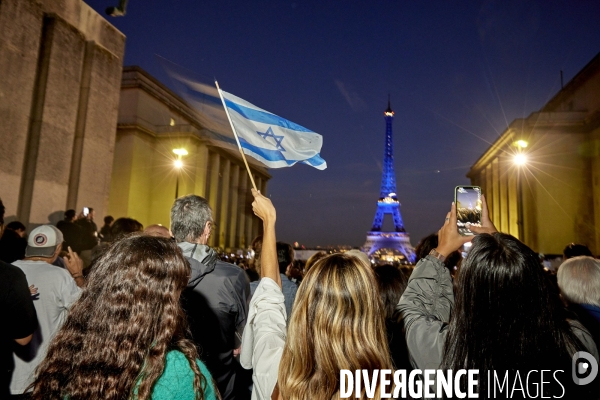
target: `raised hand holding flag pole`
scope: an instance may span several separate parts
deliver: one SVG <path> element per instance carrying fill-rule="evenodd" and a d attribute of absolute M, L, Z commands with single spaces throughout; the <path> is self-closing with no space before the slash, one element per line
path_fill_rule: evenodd
<path fill-rule="evenodd" d="M 257 159 L 270 168 L 278 168 L 291 166 L 299 162 L 307 164 L 321 170 L 326 169 L 326 162 L 319 155 L 322 145 L 322 136 L 290 121 L 255 106 L 240 98 L 221 90 L 215 80 L 216 86 L 235 137 L 237 144 L 247 168 L 254 188 L 256 189 L 253 178 L 245 158 L 244 153 Z"/>

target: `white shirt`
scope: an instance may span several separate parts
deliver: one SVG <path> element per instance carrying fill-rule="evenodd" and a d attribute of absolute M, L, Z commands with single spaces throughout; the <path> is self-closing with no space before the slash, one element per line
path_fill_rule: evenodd
<path fill-rule="evenodd" d="M 33 302 L 37 314 L 38 326 L 29 345 L 17 348 L 18 353 L 13 354 L 15 366 L 10 386 L 11 394 L 21 394 L 33 380 L 34 370 L 45 357 L 47 349 L 49 343 L 66 319 L 68 309 L 79 297 L 81 291 L 67 270 L 52 265 L 44 261 L 32 261 L 20 260 L 12 263 L 21 269 L 25 274 L 29 285 L 35 285 L 38 289 L 38 293 Z"/>
<path fill-rule="evenodd" d="M 247 324 L 243 334 L 240 361 L 241 365 L 247 369 L 253 368 L 253 383 L 252 400 L 269 400 L 277 382 L 279 366 L 286 338 L 286 313 L 285 300 L 281 288 L 271 278 L 262 278 L 253 296 L 250 304 Z"/>

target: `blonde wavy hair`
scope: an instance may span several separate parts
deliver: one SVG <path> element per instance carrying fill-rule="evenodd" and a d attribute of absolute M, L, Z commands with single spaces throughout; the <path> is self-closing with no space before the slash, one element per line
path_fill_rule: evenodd
<path fill-rule="evenodd" d="M 373 271 L 364 265 L 355 257 L 342 254 L 333 254 L 318 261 L 310 270 L 304 279 L 297 293 L 288 328 L 288 334 L 278 373 L 278 384 L 281 397 L 287 400 L 304 399 L 326 399 L 339 398 L 340 381 L 340 369 L 356 370 L 363 369 L 371 372 L 376 369 L 392 369 L 392 362 L 390 357 L 386 335 L 383 310 Z M 379 388 L 374 398 L 379 399 Z"/>

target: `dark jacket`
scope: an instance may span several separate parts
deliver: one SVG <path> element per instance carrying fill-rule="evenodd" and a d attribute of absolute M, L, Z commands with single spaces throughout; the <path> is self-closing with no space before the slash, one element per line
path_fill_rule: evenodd
<path fill-rule="evenodd" d="M 0 261 L 0 316 L 3 322 L 3 326 L 0 330 L 0 399 L 9 398 L 9 385 L 14 365 L 12 350 L 13 346 L 19 346 L 14 343 L 14 339 L 24 338 L 35 332 L 37 325 L 37 317 L 36 312 L 28 287 L 28 283 L 25 275 L 22 270 L 15 266 Z"/>
<path fill-rule="evenodd" d="M 439 369 L 443 359 L 444 347 L 448 331 L 448 325 L 454 305 L 453 283 L 449 271 L 440 260 L 432 256 L 427 256 L 418 262 L 410 278 L 406 289 L 396 307 L 403 325 L 411 364 L 416 369 Z M 598 360 L 598 350 L 589 332 L 577 321 L 569 320 L 572 331 L 584 347 Z M 485 398 L 485 394 L 480 394 L 480 398 Z M 576 398 L 591 398 L 589 396 Z"/>
<path fill-rule="evenodd" d="M 11 229 L 6 229 L 0 238 L 0 261 L 3 261 L 7 263 L 11 263 L 17 260 L 20 260 L 24 258 L 27 245 L 27 240 L 23 238 L 15 231 Z"/>
<path fill-rule="evenodd" d="M 87 218 L 80 218 L 75 222 L 77 226 L 81 229 L 81 234 L 80 245 L 82 251 L 86 250 L 90 250 L 95 247 L 98 243 L 97 230 L 97 226 L 94 221 Z"/>
<path fill-rule="evenodd" d="M 597 346 L 600 346 L 600 307 L 594 305 L 586 304 L 573 304 L 569 306 L 569 310 L 575 313 L 578 319 L 585 328 L 589 331 L 593 338 Z"/>
<path fill-rule="evenodd" d="M 188 287 L 182 295 L 182 303 L 187 315 L 194 341 L 197 343 L 201 357 L 205 362 L 216 382 L 223 399 L 232 399 L 234 395 L 236 372 L 236 362 L 233 356 L 233 350 L 239 347 L 241 343 L 241 336 L 246 323 L 250 293 L 249 282 L 243 269 L 231 264 L 220 261 L 215 251 L 207 246 L 182 242 L 178 244 L 190 265 L 192 273 Z"/>
<path fill-rule="evenodd" d="M 66 251 L 67 247 L 71 247 L 74 252 L 80 253 L 82 250 L 82 246 L 81 242 L 82 238 L 82 233 L 81 229 L 78 225 L 71 221 L 62 220 L 57 223 L 57 228 L 62 232 L 65 245 L 63 249 Z"/>

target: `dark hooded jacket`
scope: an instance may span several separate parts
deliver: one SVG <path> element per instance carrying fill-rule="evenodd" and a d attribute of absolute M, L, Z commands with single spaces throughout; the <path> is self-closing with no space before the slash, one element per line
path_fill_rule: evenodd
<path fill-rule="evenodd" d="M 246 323 L 250 293 L 249 282 L 244 270 L 234 265 L 219 260 L 215 251 L 206 245 L 194 244 L 181 241 L 178 245 L 189 262 L 192 271 L 190 281 L 182 296 L 182 304 L 186 312 L 193 338 L 198 346 L 199 352 L 216 382 L 223 399 L 232 399 L 234 395 L 236 372 L 236 362 L 233 356 L 233 350 L 240 346 L 242 333 Z"/>

